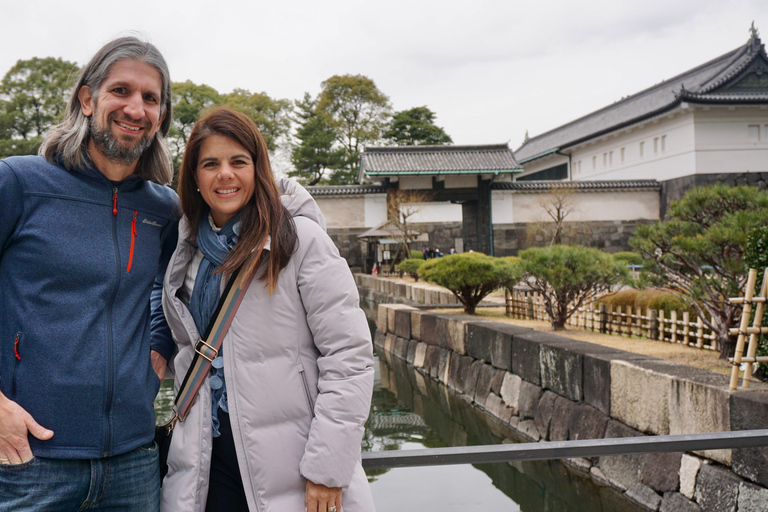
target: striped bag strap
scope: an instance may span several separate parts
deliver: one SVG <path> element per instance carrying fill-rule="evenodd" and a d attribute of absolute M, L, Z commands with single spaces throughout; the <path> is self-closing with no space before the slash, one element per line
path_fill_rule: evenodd
<path fill-rule="evenodd" d="M 205 335 L 195 345 L 195 355 L 174 401 L 173 410 L 174 414 L 169 424 L 169 430 L 172 430 L 176 420 L 183 421 L 187 416 L 207 375 L 210 371 L 212 361 L 218 356 L 225 336 L 231 324 L 237 310 L 253 278 L 253 273 L 246 278 L 239 268 L 230 278 L 217 306 L 216 310 L 207 327 Z"/>

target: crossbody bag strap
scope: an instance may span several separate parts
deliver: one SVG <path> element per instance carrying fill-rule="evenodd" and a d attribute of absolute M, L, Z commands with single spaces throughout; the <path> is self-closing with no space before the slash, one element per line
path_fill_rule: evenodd
<path fill-rule="evenodd" d="M 241 272 L 242 266 L 231 277 L 220 299 L 215 312 L 208 325 L 204 336 L 195 343 L 195 354 L 174 401 L 173 408 L 174 416 L 168 424 L 169 431 L 173 429 L 176 420 L 184 421 L 196 399 L 198 393 L 210 370 L 212 361 L 218 356 L 225 336 L 248 287 L 253 279 L 253 273 L 246 278 Z"/>

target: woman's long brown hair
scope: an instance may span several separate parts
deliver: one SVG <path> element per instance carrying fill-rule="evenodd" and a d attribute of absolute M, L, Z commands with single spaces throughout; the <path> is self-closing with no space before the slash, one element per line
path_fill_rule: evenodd
<path fill-rule="evenodd" d="M 291 216 L 282 205 L 278 188 L 271 169 L 266 142 L 253 121 L 245 115 L 225 107 L 219 107 L 207 113 L 196 124 L 188 140 L 180 169 L 178 191 L 182 212 L 189 220 L 192 238 L 196 236 L 199 224 L 203 219 L 205 201 L 197 190 L 196 175 L 201 145 L 209 136 L 218 135 L 232 139 L 248 150 L 254 163 L 255 185 L 254 195 L 242 209 L 240 238 L 219 269 L 222 274 L 229 275 L 242 265 L 247 277 L 255 273 L 265 259 L 264 254 L 268 252 L 267 267 L 259 279 L 266 282 L 271 295 L 276 287 L 279 272 L 286 266 L 297 245 L 296 229 Z M 265 244 L 270 237 L 270 249 L 265 252 Z"/>

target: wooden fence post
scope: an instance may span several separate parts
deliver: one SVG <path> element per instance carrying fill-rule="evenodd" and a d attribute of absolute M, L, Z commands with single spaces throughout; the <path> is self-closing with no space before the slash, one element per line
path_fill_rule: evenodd
<path fill-rule="evenodd" d="M 671 329 L 671 337 L 670 341 L 673 343 L 677 343 L 677 333 L 678 335 L 677 328 L 677 310 L 673 310 L 670 315 Z"/>
<path fill-rule="evenodd" d="M 528 297 L 527 295 L 527 317 L 530 319 L 535 319 L 534 308 L 533 297 L 529 295 Z"/>
<path fill-rule="evenodd" d="M 683 313 L 683 341 L 684 345 L 688 346 L 690 340 L 689 336 L 690 330 L 690 315 L 687 311 Z"/>
<path fill-rule="evenodd" d="M 607 305 L 602 302 L 599 306 L 599 332 L 603 334 L 607 333 L 607 324 L 608 318 L 607 309 Z"/>
<path fill-rule="evenodd" d="M 649 333 L 648 338 L 654 340 L 659 340 L 659 329 L 658 310 L 649 310 Z"/>
<path fill-rule="evenodd" d="M 665 314 L 665 310 L 658 310 L 659 318 L 659 341 L 666 341 L 666 333 Z"/>
<path fill-rule="evenodd" d="M 703 348 L 704 340 L 703 328 L 704 326 L 702 318 L 697 316 L 697 321 L 696 344 L 697 348 Z"/>

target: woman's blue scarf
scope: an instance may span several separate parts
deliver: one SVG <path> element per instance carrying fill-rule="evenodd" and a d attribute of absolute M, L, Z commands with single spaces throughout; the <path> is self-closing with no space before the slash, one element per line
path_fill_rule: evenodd
<path fill-rule="evenodd" d="M 193 290 L 190 298 L 189 309 L 199 333 L 202 337 L 214 313 L 220 297 L 221 281 L 221 274 L 216 272 L 238 240 L 241 225 L 239 213 L 227 222 L 218 233 L 212 227 L 207 208 L 199 225 L 197 235 L 197 244 L 203 255 L 197 274 Z M 219 355 L 212 363 L 211 375 L 209 380 L 212 392 L 212 419 L 214 438 L 219 436 L 219 423 L 217 413 L 219 406 L 223 411 L 228 413 L 228 408 L 223 368 L 223 359 L 220 351 Z"/>

